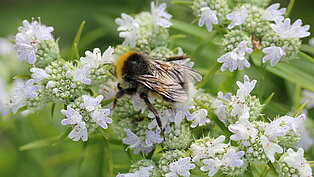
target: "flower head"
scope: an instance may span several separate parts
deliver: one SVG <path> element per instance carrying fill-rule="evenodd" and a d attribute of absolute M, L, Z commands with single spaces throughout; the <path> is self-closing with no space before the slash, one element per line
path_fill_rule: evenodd
<path fill-rule="evenodd" d="M 253 49 L 247 47 L 247 41 L 242 41 L 237 48 L 236 48 L 232 51 L 225 54 L 216 60 L 220 63 L 224 63 L 223 64 L 221 67 L 221 71 L 225 71 L 228 67 L 231 72 L 232 72 L 237 69 L 241 70 L 245 67 L 249 68 L 250 66 L 250 64 L 246 59 L 245 55 L 253 52 Z"/>
<path fill-rule="evenodd" d="M 135 134 L 129 129 L 125 129 L 124 131 L 126 132 L 127 136 L 127 138 L 124 138 L 122 139 L 123 143 L 129 145 L 129 148 L 135 148 L 134 153 L 137 154 L 141 151 L 146 154 L 148 153 L 152 150 L 152 146 L 147 145 L 145 141 L 140 137 L 139 137 Z"/>
<path fill-rule="evenodd" d="M 191 125 L 192 128 L 195 128 L 196 126 L 200 126 L 204 125 L 209 122 L 206 118 L 207 114 L 208 111 L 205 109 L 200 109 L 200 110 L 193 112 L 190 117 L 186 117 L 188 118 L 186 119 L 191 121 L 194 120 L 192 124 Z"/>
<path fill-rule="evenodd" d="M 288 18 L 283 21 L 283 22 L 279 19 L 275 18 L 277 19 L 274 20 L 276 24 L 272 24 L 270 25 L 272 29 L 276 32 L 276 34 L 280 36 L 280 38 L 284 39 L 293 38 L 303 38 L 308 36 L 311 34 L 308 31 L 310 27 L 309 25 L 301 26 L 302 25 L 302 21 L 300 18 L 291 25 L 291 20 Z"/>
<path fill-rule="evenodd" d="M 164 176 L 169 177 L 178 177 L 180 176 L 187 177 L 191 176 L 190 175 L 189 169 L 190 170 L 195 168 L 195 165 L 191 163 L 191 158 L 189 157 L 184 157 L 186 158 L 182 158 L 174 162 L 170 163 L 169 168 L 170 170 L 171 171 Z"/>
<path fill-rule="evenodd" d="M 267 20 L 270 21 L 274 21 L 276 19 L 282 20 L 285 18 L 282 15 L 286 12 L 286 8 L 283 8 L 279 9 L 280 5 L 279 3 L 276 3 L 266 8 L 263 14 L 262 18 Z"/>
<path fill-rule="evenodd" d="M 119 25 L 120 25 L 117 30 L 122 32 L 118 33 L 120 37 L 125 38 L 124 43 L 123 41 L 123 46 L 128 46 L 128 45 L 132 48 L 134 48 L 136 45 L 138 38 L 139 38 L 138 33 L 140 22 L 141 21 L 137 20 L 130 16 L 126 14 L 122 13 L 121 16 L 121 18 L 118 18 L 114 21 Z"/>
<path fill-rule="evenodd" d="M 38 44 L 45 40 L 52 40 L 53 38 L 51 34 L 54 28 L 50 27 L 45 27 L 47 26 L 41 24 L 40 22 L 34 21 L 30 23 L 26 20 L 23 21 L 23 25 L 18 28 L 19 32 L 15 37 L 15 43 L 14 47 L 17 51 L 19 56 L 19 61 L 25 60 L 30 64 L 34 64 L 36 61 L 36 53 Z"/>
<path fill-rule="evenodd" d="M 86 126 L 85 122 L 80 122 L 76 124 L 73 129 L 68 136 L 68 137 L 74 141 L 80 141 L 78 140 L 82 139 L 82 141 L 87 141 L 88 139 L 88 135 Z"/>
<path fill-rule="evenodd" d="M 263 57 L 262 62 L 265 63 L 269 60 L 272 62 L 270 62 L 271 66 L 272 66 L 276 65 L 280 60 L 282 57 L 286 55 L 284 51 L 281 47 L 273 46 L 272 47 L 268 47 L 263 49 L 262 52 L 266 54 L 267 55 Z"/>
<path fill-rule="evenodd" d="M 61 113 L 67 117 L 67 119 L 63 119 L 61 122 L 62 125 L 74 125 L 79 123 L 82 122 L 82 117 L 79 112 L 75 110 L 68 105 L 67 108 L 67 110 L 61 110 Z"/>
<path fill-rule="evenodd" d="M 108 63 L 112 63 L 114 60 L 113 54 L 114 50 L 110 45 L 105 52 L 101 56 L 101 52 L 99 48 L 96 48 L 92 51 L 94 52 L 86 51 L 85 54 L 87 56 L 80 58 L 80 61 L 86 64 L 89 64 L 90 68 L 96 68 L 103 64 Z"/>
<path fill-rule="evenodd" d="M 236 26 L 240 25 L 244 23 L 247 17 L 247 12 L 245 7 L 244 6 L 240 6 L 242 7 L 238 10 L 240 11 L 233 12 L 229 14 L 226 16 L 228 20 L 232 20 L 232 22 L 228 25 L 228 29 L 231 29 L 235 27 Z"/>
<path fill-rule="evenodd" d="M 244 83 L 242 83 L 239 81 L 236 82 L 237 86 L 238 84 L 239 89 L 237 91 L 237 96 L 239 96 L 241 100 L 241 101 L 245 101 L 245 99 L 252 91 L 254 89 L 257 82 L 257 80 L 254 80 L 250 81 L 249 77 L 246 75 L 244 75 Z"/>
<path fill-rule="evenodd" d="M 166 12 L 166 10 L 167 4 L 165 3 L 160 4 L 159 6 L 152 1 L 151 4 L 151 12 L 154 24 L 160 26 L 164 28 L 169 28 L 172 24 L 169 20 L 173 16 Z"/>
<path fill-rule="evenodd" d="M 284 158 L 284 162 L 286 162 L 289 166 L 294 168 L 298 170 L 299 170 L 299 175 L 302 177 L 308 177 L 312 176 L 312 170 L 308 162 L 305 160 L 304 155 L 304 150 L 301 148 L 298 149 L 296 153 L 291 147 L 290 149 L 287 150 L 287 152 L 288 156 Z"/>
<path fill-rule="evenodd" d="M 218 24 L 218 20 L 216 15 L 214 11 L 213 11 L 208 7 L 203 7 L 199 10 L 201 11 L 200 18 L 198 23 L 198 27 L 199 25 L 200 27 L 204 25 L 205 24 L 208 31 L 211 32 L 213 28 L 212 25 L 213 24 Z"/>
<path fill-rule="evenodd" d="M 222 165 L 222 161 L 216 157 L 213 159 L 204 159 L 203 162 L 205 165 L 206 166 L 202 166 L 200 169 L 203 171 L 209 171 L 208 174 L 208 176 L 214 176 L 218 171 Z"/>
<path fill-rule="evenodd" d="M 266 136 L 262 135 L 260 138 L 261 143 L 263 147 L 264 151 L 266 155 L 272 163 L 275 161 L 275 153 L 281 153 L 279 154 L 283 153 L 283 151 L 282 147 L 277 144 L 270 141 Z"/>

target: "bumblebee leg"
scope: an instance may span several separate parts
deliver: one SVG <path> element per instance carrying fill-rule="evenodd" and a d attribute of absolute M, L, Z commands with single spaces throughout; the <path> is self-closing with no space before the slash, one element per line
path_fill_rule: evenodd
<path fill-rule="evenodd" d="M 125 93 L 125 90 L 120 90 L 116 93 L 115 98 L 113 102 L 113 106 L 112 109 L 114 109 L 117 103 L 118 99 L 122 97 Z"/>
<path fill-rule="evenodd" d="M 153 106 L 148 99 L 147 95 L 146 93 L 142 93 L 141 92 L 140 97 L 143 99 L 147 106 L 150 111 L 153 112 L 154 116 L 155 114 L 156 120 L 158 125 L 161 130 L 162 135 L 164 134 L 164 130 L 162 126 L 161 120 L 156 109 Z"/>
<path fill-rule="evenodd" d="M 183 60 L 191 57 L 187 56 L 188 55 L 181 55 L 179 56 L 174 56 L 166 58 L 166 61 L 170 61 Z"/>

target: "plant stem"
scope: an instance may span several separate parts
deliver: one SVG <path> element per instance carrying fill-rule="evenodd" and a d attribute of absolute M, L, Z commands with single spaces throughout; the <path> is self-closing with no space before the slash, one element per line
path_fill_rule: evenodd
<path fill-rule="evenodd" d="M 219 69 L 221 65 L 222 64 L 220 64 L 216 62 L 209 70 L 208 72 L 198 85 L 197 84 L 196 89 L 202 88 L 212 77 Z"/>
<path fill-rule="evenodd" d="M 313 58 L 307 54 L 303 52 L 299 52 L 299 55 L 306 59 L 307 60 L 313 63 L 314 63 L 314 58 Z"/>
<path fill-rule="evenodd" d="M 295 2 L 295 0 L 290 0 L 288 5 L 287 10 L 285 14 L 286 19 L 288 17 L 289 17 L 290 14 L 294 6 Z"/>
<path fill-rule="evenodd" d="M 104 136 L 105 146 L 105 151 L 108 162 L 110 176 L 113 177 L 114 175 L 113 171 L 114 171 L 113 163 L 113 159 L 110 145 L 109 140 L 105 137 Z"/>
<path fill-rule="evenodd" d="M 276 174 L 277 174 L 276 170 L 272 163 L 270 162 L 267 163 L 267 165 L 271 168 L 269 169 L 273 169 L 271 170 Z"/>

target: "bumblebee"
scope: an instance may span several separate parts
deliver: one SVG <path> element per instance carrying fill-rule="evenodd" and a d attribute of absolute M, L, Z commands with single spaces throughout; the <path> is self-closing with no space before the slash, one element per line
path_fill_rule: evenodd
<path fill-rule="evenodd" d="M 147 53 L 128 52 L 118 58 L 114 64 L 113 71 L 118 80 L 117 88 L 118 88 L 113 105 L 114 108 L 119 98 L 123 97 L 125 94 L 132 95 L 138 93 L 141 99 L 146 103 L 147 107 L 154 115 L 161 130 L 163 130 L 160 118 L 157 111 L 149 100 L 147 95 L 151 94 L 156 95 L 169 102 L 186 102 L 188 99 L 188 84 L 200 81 L 202 79 L 201 75 L 190 67 L 185 65 L 180 65 L 170 61 L 186 59 L 190 57 L 184 55 L 171 57 L 165 60 L 155 60 L 149 57 Z"/>

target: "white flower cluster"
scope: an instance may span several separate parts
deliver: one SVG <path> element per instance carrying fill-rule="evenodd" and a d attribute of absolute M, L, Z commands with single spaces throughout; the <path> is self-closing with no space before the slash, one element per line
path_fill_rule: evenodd
<path fill-rule="evenodd" d="M 308 31 L 310 27 L 309 25 L 302 26 L 302 22 L 300 19 L 292 24 L 289 18 L 284 19 L 283 15 L 287 9 L 281 8 L 279 3 L 273 4 L 264 9 L 253 2 L 249 1 L 245 3 L 241 3 L 232 10 L 234 11 L 230 13 L 225 9 L 225 16 L 227 20 L 231 21 L 227 27 L 230 31 L 228 31 L 224 39 L 228 45 L 224 45 L 225 50 L 230 51 L 230 43 L 233 43 L 231 51 L 219 57 L 217 61 L 223 64 L 220 70 L 225 71 L 228 67 L 231 72 L 237 69 L 241 71 L 244 67 L 249 68 L 250 66 L 248 59 L 249 54 L 253 51 L 252 46 L 253 44 L 254 49 L 262 49 L 262 51 L 265 55 L 262 60 L 263 64 L 270 60 L 270 65 L 273 66 L 277 64 L 284 56 L 291 56 L 297 53 L 300 46 L 299 39 L 311 35 Z M 225 18 L 220 21 L 217 15 L 220 11 L 216 8 L 223 2 L 214 2 L 204 0 L 199 0 L 194 2 L 193 9 L 198 12 L 199 20 L 198 26 L 202 26 L 205 24 L 210 33 L 213 29 L 213 24 L 218 24 L 225 25 Z M 239 29 L 245 33 L 245 36 L 242 38 L 235 33 L 235 35 L 227 35 Z M 252 40 L 247 40 L 252 34 L 257 36 L 252 37 Z M 222 10 L 229 7 L 219 6 Z M 215 3 L 217 5 L 215 6 L 211 4 Z M 280 42 L 280 46 L 276 44 Z M 272 23 L 273 20 L 276 23 Z"/>

